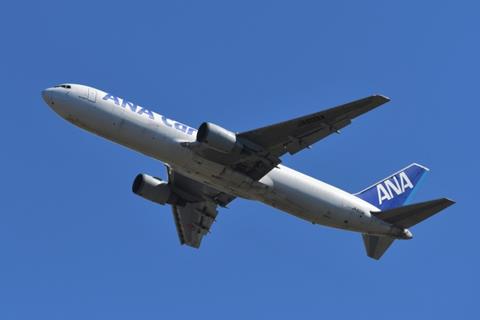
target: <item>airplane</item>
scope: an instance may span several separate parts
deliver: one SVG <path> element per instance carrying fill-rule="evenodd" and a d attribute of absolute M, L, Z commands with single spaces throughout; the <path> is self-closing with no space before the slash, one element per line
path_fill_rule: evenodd
<path fill-rule="evenodd" d="M 413 204 L 405 205 L 408 198 L 428 169 L 424 166 L 414 163 L 357 193 L 352 194 L 282 165 L 280 158 L 287 153 L 293 155 L 347 126 L 357 117 L 378 107 L 389 101 L 386 96 L 374 95 L 322 111 L 264 127 L 243 132 L 236 133 L 210 122 L 204 122 L 196 129 L 107 92 L 81 84 L 65 83 L 42 90 L 42 98 L 53 111 L 76 126 L 163 162 L 166 166 L 168 181 L 143 173 L 136 175 L 132 185 L 133 193 L 160 205 L 171 205 L 175 224 L 180 243 L 198 249 L 204 236 L 208 233 L 217 216 L 218 207 L 225 207 L 237 197 L 261 202 L 314 224 L 356 232 L 362 235 L 367 256 L 379 260 L 395 239 L 412 239 L 410 228 L 455 203 L 451 199 L 444 198 Z"/>

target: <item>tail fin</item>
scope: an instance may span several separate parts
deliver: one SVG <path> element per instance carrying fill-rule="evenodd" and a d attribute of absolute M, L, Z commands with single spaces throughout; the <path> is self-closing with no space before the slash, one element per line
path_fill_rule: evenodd
<path fill-rule="evenodd" d="M 418 184 L 425 172 L 429 171 L 429 169 L 419 164 L 414 163 L 367 188 L 354 195 L 368 202 L 382 210 L 386 210 L 398 207 L 404 204 L 414 189 Z"/>

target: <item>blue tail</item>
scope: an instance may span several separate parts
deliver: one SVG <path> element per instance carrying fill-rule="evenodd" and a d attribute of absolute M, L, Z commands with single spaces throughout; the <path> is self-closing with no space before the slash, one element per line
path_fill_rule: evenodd
<path fill-rule="evenodd" d="M 399 207 L 403 205 L 411 194 L 414 189 L 418 184 L 425 172 L 429 171 L 429 169 L 416 163 L 414 163 L 377 183 L 361 191 L 354 195 L 368 202 L 377 207 L 382 211 Z"/>

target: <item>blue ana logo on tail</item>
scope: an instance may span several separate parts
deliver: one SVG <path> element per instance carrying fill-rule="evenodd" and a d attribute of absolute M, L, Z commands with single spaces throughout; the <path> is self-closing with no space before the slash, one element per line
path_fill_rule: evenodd
<path fill-rule="evenodd" d="M 423 175 L 429 169 L 415 163 L 399 171 L 368 188 L 356 194 L 356 196 L 368 202 L 382 210 L 390 209 L 401 206 L 404 204 L 420 180 Z"/>
<path fill-rule="evenodd" d="M 392 179 L 388 179 L 381 183 L 380 182 L 377 186 L 378 202 L 381 206 L 384 200 L 391 200 L 396 195 L 400 195 L 404 193 L 408 188 L 413 189 L 414 187 L 412 183 L 408 177 L 405 172 L 401 172 L 398 177 L 394 175 Z"/>

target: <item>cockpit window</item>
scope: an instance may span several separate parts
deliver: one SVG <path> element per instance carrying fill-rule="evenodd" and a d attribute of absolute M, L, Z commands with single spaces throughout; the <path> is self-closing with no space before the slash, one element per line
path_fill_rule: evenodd
<path fill-rule="evenodd" d="M 60 85 L 53 86 L 56 87 L 61 87 L 67 89 L 71 89 L 71 85 L 62 84 Z"/>

